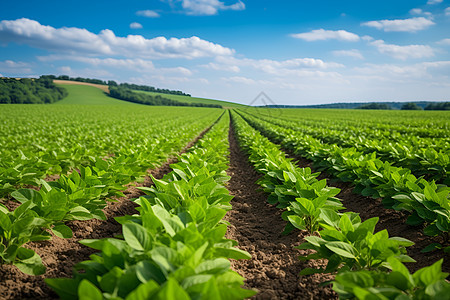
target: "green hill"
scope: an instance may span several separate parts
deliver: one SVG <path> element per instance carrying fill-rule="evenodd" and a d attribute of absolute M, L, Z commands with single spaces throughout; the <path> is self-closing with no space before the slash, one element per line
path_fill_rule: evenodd
<path fill-rule="evenodd" d="M 225 101 L 217 100 L 202 98 L 190 97 L 188 96 L 176 95 L 159 93 L 143 91 L 135 90 L 133 90 L 134 92 L 145 93 L 156 96 L 156 95 L 160 95 L 162 97 L 170 99 L 181 102 L 192 103 L 217 104 L 222 106 L 225 108 L 242 108 L 246 106 L 244 105 Z"/>
<path fill-rule="evenodd" d="M 130 102 L 124 101 L 109 97 L 98 87 L 87 85 L 80 82 L 75 82 L 78 84 L 71 84 L 59 83 L 62 81 L 54 81 L 57 85 L 65 88 L 68 92 L 68 96 L 54 104 L 80 104 L 103 105 L 140 105 Z M 136 90 L 132 90 L 135 92 L 142 93 L 146 93 L 154 96 L 159 95 L 162 97 L 185 103 L 193 103 L 214 104 L 223 106 L 225 108 L 242 108 L 247 106 L 245 105 L 225 101 L 202 98 L 193 97 L 160 93 L 151 92 Z"/>
<path fill-rule="evenodd" d="M 57 85 L 65 88 L 68 92 L 68 96 L 61 100 L 55 103 L 56 104 L 64 105 L 68 104 L 99 105 L 140 105 L 137 104 L 112 98 L 106 95 L 103 91 L 96 87 L 85 85 L 63 84 L 57 84 Z"/>

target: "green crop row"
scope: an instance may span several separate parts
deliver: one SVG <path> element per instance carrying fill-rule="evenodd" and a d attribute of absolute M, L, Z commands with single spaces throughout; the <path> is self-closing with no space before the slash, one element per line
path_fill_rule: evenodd
<path fill-rule="evenodd" d="M 90 106 L 84 105 L 46 106 L 32 105 L 19 107 L 12 105 L 3 107 L 0 113 L 0 180 L 0 199 L 19 187 L 25 185 L 37 185 L 39 180 L 53 174 L 65 174 L 81 167 L 92 166 L 102 160 L 132 160 L 136 162 L 134 168 L 140 168 L 139 175 L 145 174 L 147 169 L 156 167 L 166 160 L 168 156 L 178 153 L 182 148 L 220 115 L 222 111 L 217 109 L 191 108 L 142 107 L 138 110 L 135 106 Z M 121 161 L 112 163 L 121 165 Z"/>
<path fill-rule="evenodd" d="M 325 145 L 310 137 L 299 137 L 295 131 L 265 122 L 245 114 L 245 120 L 265 135 L 296 153 L 313 161 L 319 169 L 324 170 L 345 182 L 351 182 L 355 185 L 354 192 L 375 198 L 382 198 L 386 207 L 398 210 L 404 210 L 410 213 L 407 223 L 411 225 L 425 225 L 424 233 L 431 236 L 441 235 L 443 239 L 443 244 L 433 244 L 425 250 L 432 250 L 436 248 L 445 248 L 449 251 L 450 209 L 450 188 L 445 185 L 440 185 L 412 175 L 410 170 L 393 166 L 388 162 L 384 162 L 376 158 L 376 153 L 367 155 L 350 148 L 341 148 L 335 145 Z"/>
<path fill-rule="evenodd" d="M 261 120 L 284 128 L 293 130 L 299 138 L 315 138 L 320 142 L 326 144 L 335 144 L 344 148 L 354 148 L 355 150 L 364 154 L 370 154 L 376 151 L 376 156 L 383 161 L 389 161 L 392 165 L 409 169 L 417 176 L 425 176 L 428 181 L 432 179 L 446 184 L 450 183 L 450 158 L 449 154 L 450 148 L 450 140 L 447 138 L 422 138 L 415 136 L 396 134 L 389 131 L 375 130 L 356 130 L 344 127 L 338 130 L 323 127 L 319 128 L 307 125 L 300 125 L 294 122 L 276 118 L 265 117 L 252 114 L 252 116 L 261 119 Z"/>
<path fill-rule="evenodd" d="M 33 275 L 39 275 L 45 273 L 45 268 L 40 257 L 30 249 L 24 247 L 28 242 L 47 240 L 51 238 L 49 230 L 59 237 L 68 238 L 72 236 L 71 230 L 64 223 L 71 220 L 106 219 L 101 209 L 107 205 L 105 199 L 115 196 L 124 196 L 121 191 L 126 189 L 126 185 L 143 175 L 149 167 L 154 166 L 155 162 L 148 162 L 152 157 L 157 163 L 175 150 L 180 151 L 187 138 L 192 139 L 201 130 L 198 126 L 206 126 L 205 120 L 182 130 L 180 127 L 173 134 L 182 137 L 181 141 L 171 142 L 161 142 L 161 147 L 153 147 L 156 151 L 143 155 L 139 152 L 133 152 L 101 158 L 92 157 L 86 158 L 86 166 L 79 166 L 69 175 L 61 174 L 57 180 L 48 182 L 36 177 L 36 173 L 28 174 L 32 180 L 33 185 L 39 187 L 39 191 L 32 189 L 19 189 L 12 192 L 11 197 L 21 204 L 13 211 L 8 210 L 4 204 L 0 203 L 0 264 L 9 263 L 18 267 L 22 272 Z M 4 189 L 3 192 L 15 189 L 11 184 L 8 189 Z M 74 144 L 75 147 L 81 148 L 80 144 Z M 94 136 L 95 132 L 86 132 Z M 30 127 L 31 132 L 37 127 Z M 33 160 L 29 160 L 30 167 Z"/>
<path fill-rule="evenodd" d="M 387 229 L 374 233 L 378 218 L 373 218 L 362 222 L 358 214 L 352 212 L 338 213 L 342 206 L 339 200 L 334 197 L 340 189 L 327 187 L 325 180 L 317 181 L 318 173 L 312 174 L 310 168 L 297 168 L 291 161 L 285 157 L 285 153 L 249 125 L 237 114 L 233 112 L 233 122 L 240 145 L 248 152 L 250 161 L 263 176 L 258 183 L 270 194 L 268 202 L 278 203 L 278 207 L 287 209 L 282 215 L 296 228 L 319 233 L 305 238 L 307 242 L 300 244 L 299 249 L 311 249 L 315 252 L 300 259 L 327 259 L 329 264 L 323 269 L 304 269 L 299 275 L 307 275 L 315 273 L 332 273 L 337 275 L 333 283 L 334 290 L 338 292 L 341 298 L 376 299 L 436 299 L 449 296 L 450 284 L 444 280 L 449 275 L 441 271 L 442 260 L 429 267 L 424 268 L 411 275 L 402 262 L 414 262 L 407 254 L 404 248 L 414 244 L 408 240 L 396 237 L 389 237 Z"/>
<path fill-rule="evenodd" d="M 248 108 L 244 110 L 249 113 L 274 117 L 294 123 L 300 127 L 309 127 L 315 129 L 325 128 L 340 131 L 350 130 L 358 134 L 369 134 L 372 139 L 381 136 L 395 141 L 396 137 L 409 136 L 424 138 L 428 137 L 433 138 L 450 138 L 450 133 L 449 113 L 444 111 L 439 112 L 409 111 L 373 111 L 333 109 L 278 109 L 278 110 L 262 108 L 258 109 L 252 108 Z"/>
<path fill-rule="evenodd" d="M 227 113 L 194 147 L 180 157 L 178 163 L 171 165 L 173 171 L 160 180 L 153 179 L 155 185 L 151 188 L 140 188 L 148 195 L 135 200 L 139 214 L 116 218 L 123 228 L 121 237 L 98 240 L 83 240 L 83 244 L 101 252 L 91 255 L 91 259 L 77 264 L 73 279 L 47 279 L 46 281 L 58 294 L 63 299 L 242 299 L 254 295 L 255 291 L 242 289 L 243 278 L 230 269 L 229 258 L 238 259 L 250 258 L 249 254 L 234 247 L 238 243 L 224 238 L 228 225 L 222 219 L 230 208 L 230 201 L 232 197 L 224 186 L 229 178 L 226 173 L 228 158 L 228 140 L 229 114 Z"/>

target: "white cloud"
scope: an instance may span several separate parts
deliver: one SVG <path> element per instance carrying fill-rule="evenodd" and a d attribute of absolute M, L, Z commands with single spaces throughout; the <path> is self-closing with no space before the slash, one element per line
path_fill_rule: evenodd
<path fill-rule="evenodd" d="M 332 62 L 325 62 L 319 59 L 309 58 L 297 58 L 288 60 L 280 61 L 265 59 L 258 60 L 245 58 L 241 59 L 229 56 L 230 57 L 217 57 L 216 61 L 221 64 L 228 66 L 245 67 L 249 67 L 256 70 L 262 71 L 269 74 L 283 76 L 289 74 L 293 74 L 300 71 L 323 70 L 333 68 L 340 68 L 344 65 Z"/>
<path fill-rule="evenodd" d="M 144 27 L 139 23 L 135 22 L 134 22 L 130 24 L 130 28 L 133 29 L 140 29 Z"/>
<path fill-rule="evenodd" d="M 238 83 L 248 85 L 253 85 L 257 83 L 256 81 L 250 78 L 239 76 L 233 76 L 235 77 L 223 78 L 222 79 L 227 82 Z"/>
<path fill-rule="evenodd" d="M 423 10 L 418 8 L 413 8 L 415 9 L 411 9 L 410 12 L 409 10 L 410 14 L 415 15 L 421 15 L 423 12 Z"/>
<path fill-rule="evenodd" d="M 450 16 L 450 7 L 447 7 L 444 11 L 444 12 L 446 16 Z"/>
<path fill-rule="evenodd" d="M 219 64 L 211 62 L 205 65 L 202 65 L 202 67 L 209 69 L 221 71 L 235 72 L 236 73 L 240 72 L 240 68 L 237 66 L 233 65 L 229 65 Z"/>
<path fill-rule="evenodd" d="M 368 41 L 369 42 L 374 40 L 374 38 L 370 36 L 366 35 L 364 36 L 362 36 L 361 39 L 365 41 Z"/>
<path fill-rule="evenodd" d="M 408 12 L 412 15 L 424 15 L 431 18 L 432 16 L 433 15 L 429 12 L 426 12 L 419 8 L 415 8 L 413 9 L 412 9 Z"/>
<path fill-rule="evenodd" d="M 165 68 L 159 68 L 155 67 L 152 61 L 140 59 L 139 58 L 129 59 L 103 58 L 96 58 L 80 56 L 56 55 L 50 55 L 46 56 L 42 56 L 38 57 L 39 60 L 44 62 L 65 60 L 75 61 L 84 63 L 92 65 L 92 66 L 131 70 L 135 72 L 142 73 L 174 73 L 185 76 L 189 76 L 193 73 L 188 69 L 183 67 Z"/>
<path fill-rule="evenodd" d="M 436 4 L 438 4 L 444 1 L 442 0 L 428 0 L 427 3 L 427 4 L 431 5 Z"/>
<path fill-rule="evenodd" d="M 435 77 L 438 77 L 442 70 L 448 70 L 450 66 L 450 61 L 437 61 L 433 62 L 425 62 L 409 65 L 402 65 L 384 64 L 380 65 L 372 64 L 367 64 L 363 67 L 358 67 L 354 69 L 357 73 L 361 73 L 367 75 L 376 75 L 380 76 L 380 79 L 383 78 L 388 81 L 395 79 L 400 81 L 404 81 L 413 78 L 420 80 L 425 78 L 432 79 Z"/>
<path fill-rule="evenodd" d="M 31 65 L 29 63 L 21 62 L 17 62 L 10 60 L 6 60 L 4 61 L 0 61 L 0 71 L 7 73 L 19 74 L 22 73 L 28 74 L 32 73 Z"/>
<path fill-rule="evenodd" d="M 60 71 L 65 74 L 65 75 L 73 73 L 72 72 L 72 68 L 69 66 L 63 66 L 59 68 Z"/>
<path fill-rule="evenodd" d="M 137 10 L 136 15 L 141 16 L 152 18 L 157 18 L 161 16 L 155 11 L 151 10 L 140 10 L 142 11 L 138 11 Z"/>
<path fill-rule="evenodd" d="M 346 56 L 358 59 L 364 59 L 364 58 L 360 51 L 356 49 L 353 49 L 349 50 L 338 50 L 331 52 L 336 56 Z"/>
<path fill-rule="evenodd" d="M 391 44 L 387 44 L 382 40 L 377 40 L 370 43 L 371 45 L 375 46 L 380 53 L 386 54 L 397 59 L 404 60 L 411 58 L 416 58 L 414 59 L 421 58 L 430 57 L 434 56 L 434 50 L 430 46 L 426 45 L 409 45 L 403 46 Z"/>
<path fill-rule="evenodd" d="M 333 39 L 343 41 L 359 41 L 359 36 L 353 33 L 343 30 L 339 30 L 335 31 L 331 30 L 317 29 L 319 30 L 313 30 L 309 32 L 295 34 L 291 34 L 292 37 L 305 40 L 308 41 L 313 41 Z"/>
<path fill-rule="evenodd" d="M 159 37 L 147 39 L 140 35 L 129 35 L 126 37 L 118 37 L 109 29 L 102 30 L 99 34 L 95 34 L 85 29 L 64 27 L 59 29 L 49 26 L 45 26 L 33 20 L 24 18 L 12 21 L 6 20 L 0 21 L 0 39 L 4 42 L 14 42 L 52 51 L 76 54 L 82 53 L 86 55 L 113 55 L 129 57 L 134 57 L 158 59 L 167 58 L 180 58 L 191 59 L 203 57 L 211 57 L 221 55 L 232 55 L 234 50 L 201 39 L 195 36 L 188 38 L 171 38 Z"/>
<path fill-rule="evenodd" d="M 323 78 L 327 77 L 332 78 L 341 78 L 340 74 L 336 72 L 326 70 L 328 69 L 345 67 L 341 64 L 330 62 L 325 62 L 319 59 L 307 58 L 299 58 L 281 61 L 262 59 L 258 60 L 245 58 L 242 59 L 229 56 L 230 57 L 217 57 L 216 60 L 218 64 L 223 66 L 223 68 L 227 67 L 237 67 L 244 71 L 240 72 L 251 73 L 257 72 L 263 75 L 268 75 L 272 77 L 289 78 L 291 79 L 295 77 L 308 78 L 306 77 L 315 78 Z"/>
<path fill-rule="evenodd" d="M 216 15 L 219 10 L 245 10 L 245 4 L 241 0 L 231 5 L 226 5 L 222 2 L 217 0 L 182 0 L 182 7 L 188 15 Z"/>
<path fill-rule="evenodd" d="M 435 24 L 434 22 L 430 20 L 423 17 L 415 17 L 413 18 L 405 19 L 389 20 L 371 21 L 363 23 L 360 25 L 371 27 L 388 32 L 396 31 L 399 32 L 414 32 L 426 29 L 431 26 Z"/>
<path fill-rule="evenodd" d="M 443 39 L 437 42 L 437 44 L 444 45 L 450 45 L 450 38 L 445 38 L 447 39 Z"/>

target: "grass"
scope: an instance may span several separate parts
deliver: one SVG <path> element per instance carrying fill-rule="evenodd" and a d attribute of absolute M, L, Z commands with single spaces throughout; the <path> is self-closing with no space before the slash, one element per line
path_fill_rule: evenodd
<path fill-rule="evenodd" d="M 65 84 L 58 81 L 56 84 L 65 88 L 68 92 L 68 96 L 54 104 L 77 104 L 100 105 L 139 105 L 133 103 L 116 99 L 109 97 L 97 86 L 93 86 L 79 82 L 75 82 L 78 84 Z M 134 90 L 134 92 L 146 93 L 154 96 L 159 95 L 166 98 L 181 102 L 190 103 L 218 104 L 225 108 L 242 108 L 247 107 L 246 105 L 225 101 L 202 98 L 184 96 L 143 91 Z"/>
<path fill-rule="evenodd" d="M 54 104 L 67 105 L 79 104 L 84 105 L 140 105 L 137 104 L 112 98 L 106 95 L 103 91 L 96 87 L 85 85 L 61 84 L 56 84 L 65 88 L 68 92 L 68 96 Z"/>
<path fill-rule="evenodd" d="M 180 95 L 176 95 L 159 93 L 143 91 L 134 90 L 134 92 L 147 93 L 145 94 L 155 95 L 153 96 L 159 95 L 162 97 L 170 99 L 181 102 L 190 103 L 217 104 L 223 106 L 225 108 L 242 108 L 247 106 L 245 105 L 239 104 L 231 102 L 202 98 L 184 96 Z"/>

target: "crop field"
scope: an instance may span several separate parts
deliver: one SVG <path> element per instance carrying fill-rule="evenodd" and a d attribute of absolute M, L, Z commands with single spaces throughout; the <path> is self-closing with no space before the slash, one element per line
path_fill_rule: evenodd
<path fill-rule="evenodd" d="M 450 299 L 450 284 L 447 280 L 450 269 L 450 113 L 429 111 L 395 111 L 268 109 L 239 106 L 226 108 L 144 106 L 110 98 L 94 86 L 66 85 L 69 96 L 56 104 L 2 105 L 0 109 L 0 299 L 11 299 L 280 299 Z"/>
<path fill-rule="evenodd" d="M 208 99 L 203 98 L 191 97 L 180 95 L 175 95 L 158 93 L 154 92 L 142 91 L 137 91 L 135 92 L 143 93 L 151 95 L 157 95 L 171 99 L 177 101 L 191 103 L 215 104 L 217 104 L 221 105 L 226 108 L 243 108 L 246 106 L 241 104 L 230 102 L 218 100 Z"/>

